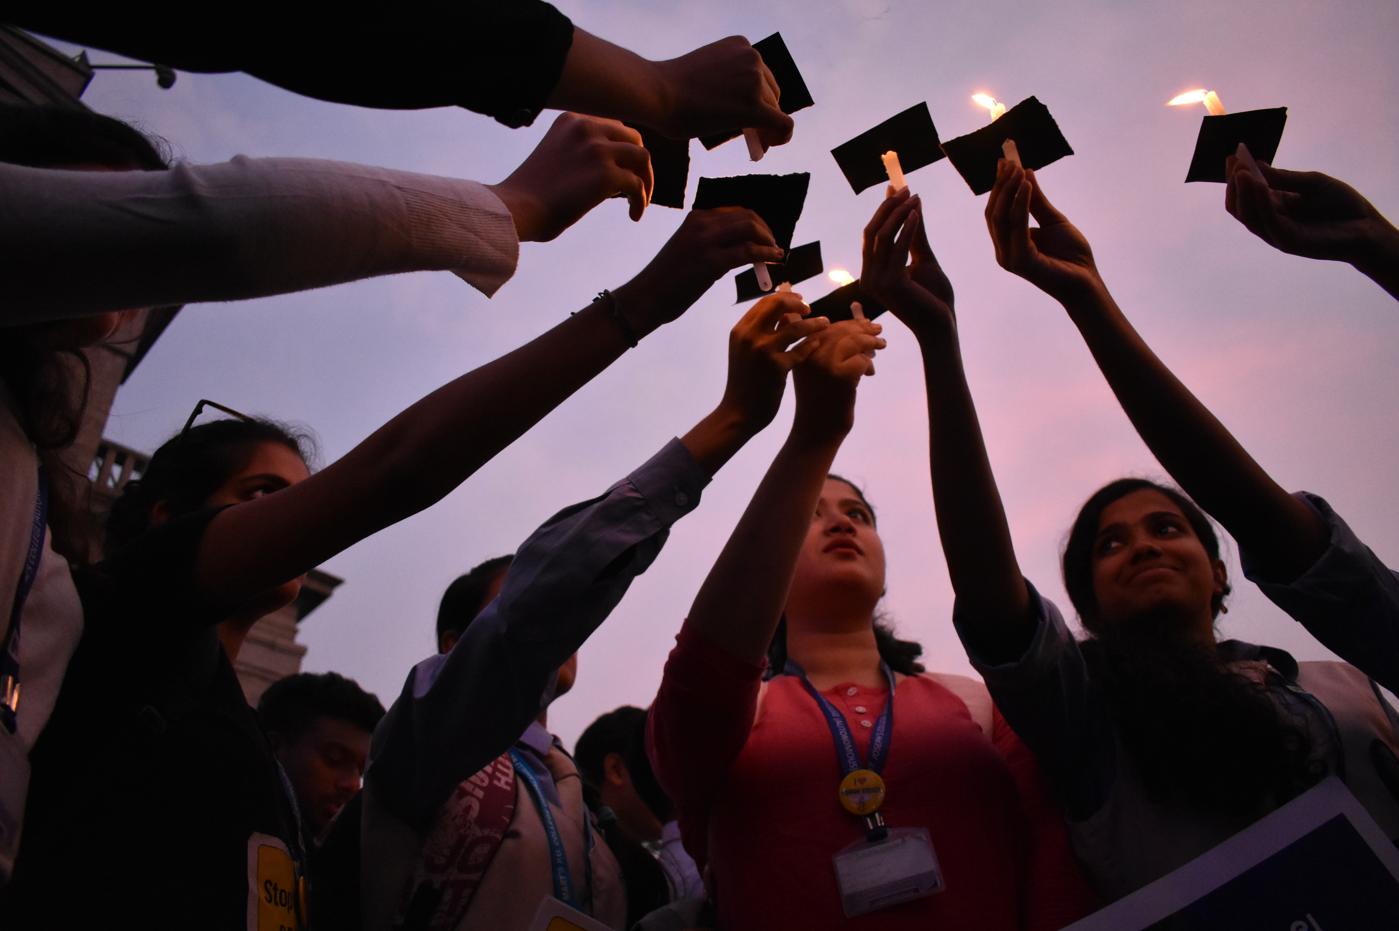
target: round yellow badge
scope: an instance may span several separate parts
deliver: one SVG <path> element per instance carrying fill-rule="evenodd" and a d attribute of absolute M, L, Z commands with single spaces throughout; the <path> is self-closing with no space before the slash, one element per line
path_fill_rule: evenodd
<path fill-rule="evenodd" d="M 885 784 L 880 775 L 869 769 L 859 769 L 851 772 L 842 779 L 839 789 L 839 802 L 850 813 L 859 816 L 867 816 L 879 810 L 885 798 Z"/>

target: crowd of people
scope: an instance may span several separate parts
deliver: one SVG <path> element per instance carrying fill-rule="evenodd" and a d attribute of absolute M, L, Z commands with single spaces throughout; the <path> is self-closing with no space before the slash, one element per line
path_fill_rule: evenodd
<path fill-rule="evenodd" d="M 740 207 L 692 211 L 645 268 L 532 341 L 455 379 L 403 410 L 340 459 L 312 473 L 305 437 L 273 420 L 236 414 L 188 425 L 158 449 L 112 507 L 99 560 L 77 539 L 85 501 L 60 455 L 76 434 L 87 397 L 81 347 L 105 340 L 133 309 L 270 295 L 409 270 L 450 270 L 489 296 L 513 273 L 520 241 L 549 241 L 608 197 L 626 197 L 634 220 L 648 207 L 654 177 L 635 122 L 677 138 L 748 129 L 778 146 L 794 132 L 771 74 L 746 39 L 727 39 L 654 63 L 576 28 L 545 3 L 522 2 L 491 20 L 500 47 L 454 74 L 430 54 L 336 82 L 291 44 L 185 31 L 129 13 L 81 26 L 16 12 L 12 21 L 49 34 L 195 70 L 242 70 L 302 94 L 372 106 L 465 106 L 516 126 L 565 108 L 520 168 L 496 186 L 335 162 L 273 158 L 178 166 L 131 126 L 80 109 L 0 108 L 0 249 L 8 257 L 0 352 L 0 599 L 7 607 L 0 658 L 0 925 L 10 929 L 94 927 L 131 908 L 152 928 L 527 929 L 548 909 L 605 928 L 1060 928 L 1182 866 L 1329 776 L 1339 776 L 1390 838 L 1399 839 L 1399 719 L 1380 689 L 1399 690 L 1399 580 L 1318 494 L 1285 492 L 1149 348 L 1105 286 L 1088 242 L 1027 169 L 1003 158 L 984 213 L 997 262 L 1062 305 L 1138 434 L 1179 487 L 1116 478 L 1090 494 L 1069 531 L 1061 569 L 1084 640 L 1021 572 L 961 361 L 953 287 L 931 248 L 920 198 L 891 187 L 864 229 L 860 288 L 888 308 L 923 356 L 935 522 L 956 600 L 951 620 L 981 680 L 929 671 L 880 615 L 886 567 L 875 504 L 833 469 L 886 331 L 860 314 L 832 323 L 787 289 L 754 302 L 729 333 L 726 386 L 714 409 L 594 498 L 562 508 L 517 548 L 466 571 L 441 597 L 435 654 L 414 665 L 389 707 L 334 672 L 283 679 L 250 708 L 232 666 L 252 626 L 296 598 L 305 572 L 440 500 L 641 340 L 682 315 L 728 271 L 784 257 L 761 217 Z M 720 469 L 774 420 L 790 377 L 797 404 L 789 433 L 691 604 L 675 603 L 678 637 L 650 708 L 623 707 L 598 717 L 568 754 L 547 719 L 577 677 L 576 652 L 616 607 Z M 1399 232 L 1355 190 L 1323 174 L 1275 169 L 1241 150 L 1228 161 L 1226 211 L 1265 242 L 1294 255 L 1349 263 L 1399 300 Z M 1217 637 L 1230 586 L 1215 521 L 1239 543 L 1246 578 L 1346 662 L 1300 662 L 1276 648 Z"/>

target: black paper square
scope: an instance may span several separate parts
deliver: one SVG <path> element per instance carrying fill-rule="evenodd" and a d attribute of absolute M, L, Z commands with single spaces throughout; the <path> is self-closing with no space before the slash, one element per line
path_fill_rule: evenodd
<path fill-rule="evenodd" d="M 692 209 L 703 209 L 726 206 L 737 206 L 751 209 L 760 216 L 769 227 L 778 246 L 784 250 L 790 249 L 795 226 L 802 211 L 810 180 L 809 172 L 783 175 L 755 174 L 724 178 L 700 178 Z"/>
<path fill-rule="evenodd" d="M 1208 115 L 1203 118 L 1186 181 L 1226 182 L 1227 178 L 1225 169 L 1227 156 L 1235 154 L 1239 142 L 1245 144 L 1255 159 L 1271 164 L 1276 154 L 1286 119 L 1287 109 L 1283 107 L 1233 113 L 1217 116 Z"/>
<path fill-rule="evenodd" d="M 856 281 L 841 287 L 810 304 L 812 317 L 825 316 L 833 323 L 854 318 L 849 305 L 853 302 L 860 302 L 866 319 L 873 319 L 887 311 L 886 307 L 863 292 L 860 287 L 860 281 Z"/>
<path fill-rule="evenodd" d="M 832 154 L 856 194 L 875 185 L 887 183 L 887 176 L 882 159 L 884 153 L 892 150 L 898 154 L 901 168 L 906 175 L 917 169 L 938 161 L 945 156 L 927 105 L 924 101 L 900 113 L 832 150 Z"/>
<path fill-rule="evenodd" d="M 689 140 L 677 140 L 671 139 L 650 128 L 632 124 L 628 124 L 642 135 L 643 146 L 649 151 L 654 178 L 654 184 L 651 202 L 653 205 L 677 208 L 683 208 L 690 161 L 689 150 Z"/>
<path fill-rule="evenodd" d="M 775 285 L 785 282 L 795 284 L 820 274 L 824 268 L 819 241 L 792 248 L 788 253 L 785 261 L 781 263 L 769 263 L 768 267 L 771 280 Z M 759 288 L 755 271 L 749 269 L 736 276 L 737 303 L 754 300 L 772 292 L 764 292 Z"/>
<path fill-rule="evenodd" d="M 998 160 L 1003 156 L 1002 143 L 1007 139 L 1014 139 L 1023 167 L 1037 170 L 1063 157 L 1074 154 L 1049 111 L 1039 100 L 1032 95 L 983 128 L 944 143 L 943 150 L 974 193 L 978 195 L 988 192 L 994 185 Z"/>
<path fill-rule="evenodd" d="M 753 44 L 776 81 L 780 90 L 779 109 L 789 115 L 814 104 L 809 90 L 787 46 L 779 33 L 774 34 Z M 738 136 L 740 132 L 730 132 L 701 137 L 701 141 L 706 150 L 710 150 Z"/>

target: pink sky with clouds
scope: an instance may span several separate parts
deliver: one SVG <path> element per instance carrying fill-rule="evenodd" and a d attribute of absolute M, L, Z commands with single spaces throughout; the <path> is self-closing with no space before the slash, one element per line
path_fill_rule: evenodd
<path fill-rule="evenodd" d="M 798 115 L 794 142 L 752 167 L 740 142 L 708 153 L 693 145 L 689 195 L 700 175 L 811 171 L 811 191 L 794 242 L 821 239 L 827 263 L 856 269 L 860 231 L 881 195 L 852 195 L 828 153 L 835 144 L 924 99 L 944 140 L 986 122 L 968 96 L 983 89 L 1012 104 L 1033 93 L 1050 108 L 1077 154 L 1042 171 L 1044 189 L 1090 237 L 1107 281 L 1150 343 L 1284 485 L 1323 492 L 1383 559 L 1399 564 L 1399 495 L 1394 494 L 1394 372 L 1399 364 L 1399 306 L 1350 269 L 1283 256 L 1254 239 L 1222 211 L 1223 186 L 1182 184 L 1203 108 L 1167 109 L 1163 102 L 1187 87 L 1214 87 L 1228 108 L 1290 107 L 1278 165 L 1323 170 L 1350 181 L 1391 217 L 1399 207 L 1399 70 L 1393 54 L 1399 7 L 1381 0 L 1344 5 L 1182 2 L 1173 4 L 953 2 L 715 3 L 561 2 L 579 25 L 657 59 L 726 35 L 783 32 L 817 103 Z M 641 268 L 680 222 L 681 213 L 655 207 L 636 225 L 619 202 L 605 204 L 553 244 L 525 246 L 517 276 L 490 302 L 448 274 L 403 276 L 275 299 L 187 308 L 118 396 L 108 435 L 148 450 L 176 431 L 198 397 L 312 426 L 329 462 L 424 393 L 534 336 Z M 347 581 L 303 626 L 307 670 L 340 670 L 392 701 L 410 665 L 432 651 L 436 603 L 448 582 L 483 558 L 512 550 L 553 511 L 602 490 L 709 411 L 722 390 L 726 333 L 739 314 L 726 278 L 681 320 L 647 340 L 438 506 L 336 557 L 324 567 Z M 1057 305 L 996 267 L 977 199 L 945 161 L 911 174 L 938 254 L 957 290 L 964 354 L 1023 568 L 1046 594 L 1062 602 L 1057 549 L 1081 499 L 1119 474 L 1160 475 Z M 168 93 L 140 73 L 101 73 L 85 98 L 89 105 L 168 137 L 180 155 L 201 163 L 240 154 L 326 157 L 492 181 L 505 177 L 549 125 L 514 131 L 463 110 L 387 113 L 308 101 L 242 76 L 183 75 Z M 904 635 L 923 641 L 931 668 L 968 671 L 950 624 L 951 596 L 933 522 L 919 357 L 901 325 L 886 317 L 888 348 L 861 394 L 857 425 L 835 465 L 867 486 L 890 557 L 886 608 Z M 724 470 L 608 623 L 583 649 L 578 687 L 555 707 L 550 722 L 569 744 L 597 713 L 652 699 L 665 655 L 695 592 L 790 423 L 789 400 L 777 422 Z M 1281 645 L 1306 658 L 1329 654 L 1243 582 L 1221 633 Z"/>

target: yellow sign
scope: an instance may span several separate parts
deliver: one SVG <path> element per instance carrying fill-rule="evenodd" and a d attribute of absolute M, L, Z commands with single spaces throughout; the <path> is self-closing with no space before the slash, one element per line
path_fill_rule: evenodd
<path fill-rule="evenodd" d="M 279 839 L 266 834 L 254 833 L 249 840 L 249 905 L 247 925 L 250 931 L 298 931 L 302 926 L 298 921 L 298 916 L 305 917 L 305 900 L 304 891 L 297 878 L 293 859 L 285 844 Z"/>

